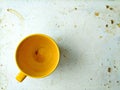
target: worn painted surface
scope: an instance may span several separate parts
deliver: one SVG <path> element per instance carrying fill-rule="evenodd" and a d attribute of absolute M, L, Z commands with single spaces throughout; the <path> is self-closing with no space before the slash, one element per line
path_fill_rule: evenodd
<path fill-rule="evenodd" d="M 35 1 L 31 0 L 19 1 L 14 0 L 12 1 L 8 1 L 0 0 L 0 90 L 119 90 L 120 88 L 120 0 L 95 0 L 97 1 L 90 0 L 84 1 L 86 0 L 64 1 L 59 1 L 55 0 L 50 2 L 51 1 L 41 1 L 39 0 Z M 60 62 L 57 69 L 49 76 L 45 78 L 37 79 L 27 77 L 22 83 L 18 83 L 15 79 L 16 76 L 19 71 L 15 63 L 15 56 L 14 58 L 16 48 L 20 41 L 25 37 L 34 33 L 41 33 L 46 34 L 52 37 L 58 44 L 60 48 L 61 53 L 61 57 Z"/>

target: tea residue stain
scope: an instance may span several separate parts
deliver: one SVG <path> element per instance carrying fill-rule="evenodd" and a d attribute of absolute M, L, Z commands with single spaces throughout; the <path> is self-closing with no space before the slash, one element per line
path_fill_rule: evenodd
<path fill-rule="evenodd" d="M 42 63 L 44 60 L 44 56 L 40 54 L 40 52 L 38 48 L 36 51 L 35 49 L 34 57 L 35 61 L 39 63 Z"/>
<path fill-rule="evenodd" d="M 7 11 L 17 16 L 20 20 L 24 20 L 24 18 L 20 13 L 13 9 L 7 9 Z"/>

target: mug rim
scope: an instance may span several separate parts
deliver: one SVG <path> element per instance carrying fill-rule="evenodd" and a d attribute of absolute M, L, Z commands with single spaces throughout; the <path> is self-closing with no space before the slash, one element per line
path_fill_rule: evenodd
<path fill-rule="evenodd" d="M 17 66 L 20 71 L 21 72 L 25 74 L 27 76 L 34 78 L 41 78 L 45 77 L 49 75 L 53 72 L 54 72 L 58 65 L 60 58 L 60 51 L 58 46 L 55 40 L 54 40 L 49 36 L 45 34 L 31 34 L 27 36 L 21 40 L 17 46 L 15 53 L 15 61 Z M 39 76 L 34 76 L 33 74 L 33 76 L 28 74 L 22 70 L 19 66 L 18 62 L 17 61 L 17 53 L 18 49 L 23 41 L 24 41 L 28 38 L 32 36 L 37 36 L 37 35 L 47 38 L 56 46 L 57 51 L 58 55 L 58 59 L 54 68 L 53 68 L 46 74 Z"/>

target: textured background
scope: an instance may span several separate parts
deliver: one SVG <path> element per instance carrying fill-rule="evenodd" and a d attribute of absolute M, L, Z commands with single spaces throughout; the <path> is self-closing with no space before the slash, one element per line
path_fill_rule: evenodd
<path fill-rule="evenodd" d="M 118 0 L 69 0 L 71 1 L 63 0 L 49 0 L 51 1 L 45 0 L 26 0 L 22 1 L 18 0 L 0 0 L 0 90 L 120 90 L 120 1 Z M 16 76 L 19 71 L 15 63 L 15 51 L 17 46 L 22 39 L 29 35 L 35 33 L 41 33 L 46 34 L 52 37 L 58 44 L 60 48 L 61 53 L 61 57 L 60 62 L 56 70 L 49 76 L 44 78 L 38 79 L 27 77 L 22 83 L 18 83 L 15 79 Z"/>

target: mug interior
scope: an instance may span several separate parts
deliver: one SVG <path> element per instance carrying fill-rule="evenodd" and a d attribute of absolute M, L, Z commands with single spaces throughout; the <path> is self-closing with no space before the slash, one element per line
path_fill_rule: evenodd
<path fill-rule="evenodd" d="M 59 61 L 59 51 L 58 47 L 54 41 L 49 37 L 45 35 L 39 34 L 41 35 L 32 35 L 24 39 L 19 45 L 16 52 L 16 62 L 20 70 L 26 74 L 33 77 L 42 77 L 46 76 L 52 72 L 56 67 Z"/>

